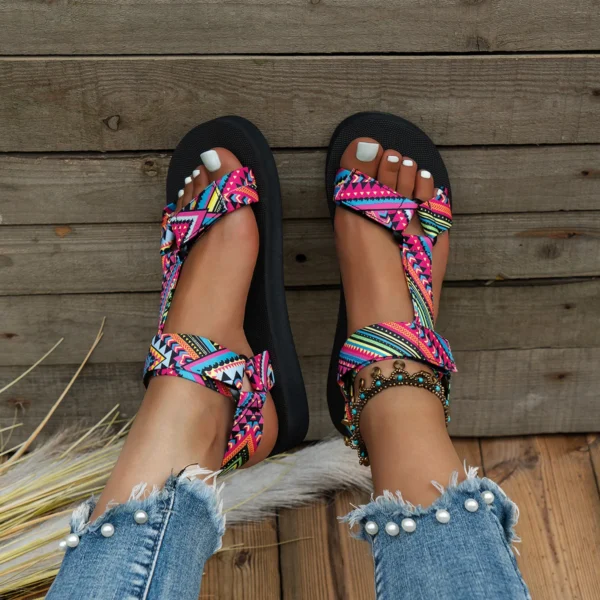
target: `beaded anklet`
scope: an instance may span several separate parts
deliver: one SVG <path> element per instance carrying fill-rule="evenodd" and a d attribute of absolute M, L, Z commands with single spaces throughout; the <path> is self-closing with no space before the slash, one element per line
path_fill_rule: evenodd
<path fill-rule="evenodd" d="M 364 379 L 360 379 L 358 398 L 353 397 L 350 407 L 351 421 L 345 419 L 341 422 L 349 429 L 351 435 L 345 438 L 346 445 L 357 450 L 360 464 L 368 466 L 369 460 L 365 444 L 361 436 L 359 424 L 361 413 L 368 401 L 375 395 L 388 388 L 405 385 L 415 387 L 423 388 L 431 392 L 441 400 L 443 406 L 446 425 L 450 422 L 449 403 L 443 387 L 435 375 L 424 371 L 409 374 L 405 369 L 404 361 L 396 360 L 393 364 L 394 368 L 389 377 L 383 377 L 380 367 L 375 367 L 371 373 L 373 381 L 370 387 L 366 388 Z"/>

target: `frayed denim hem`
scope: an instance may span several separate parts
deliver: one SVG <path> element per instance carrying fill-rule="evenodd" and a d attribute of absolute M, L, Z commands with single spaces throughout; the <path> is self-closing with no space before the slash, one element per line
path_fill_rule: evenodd
<path fill-rule="evenodd" d="M 372 497 L 371 502 L 357 507 L 340 520 L 361 528 L 354 537 L 369 541 L 372 547 L 375 566 L 375 580 L 378 599 L 430 598 L 460 600 L 508 598 L 530 600 L 530 595 L 518 569 L 512 545 L 522 540 L 513 531 L 519 517 L 518 508 L 497 484 L 486 478 L 477 478 L 477 468 L 465 466 L 466 479 L 458 484 L 458 472 L 453 473 L 446 488 L 437 482 L 431 481 L 441 496 L 428 507 L 412 504 L 404 499 L 401 492 L 385 491 L 379 498 Z"/>
<path fill-rule="evenodd" d="M 224 483 L 217 484 L 217 476 L 220 472 L 214 472 L 195 465 L 186 468 L 178 475 L 170 475 L 162 489 L 155 485 L 148 495 L 143 497 L 148 488 L 147 484 L 141 483 L 134 487 L 127 502 L 120 504 L 109 503 L 107 510 L 90 524 L 89 520 L 96 506 L 99 497 L 94 496 L 78 506 L 72 514 L 70 524 L 71 532 L 81 536 L 88 532 L 92 533 L 101 529 L 102 525 L 113 520 L 122 513 L 134 513 L 139 510 L 149 513 L 158 510 L 168 510 L 170 498 L 175 494 L 190 496 L 190 500 L 206 505 L 207 511 L 211 516 L 212 524 L 220 540 L 225 533 L 226 519 L 223 509 L 223 501 L 222 494 Z M 216 550 L 221 549 L 221 542 Z"/>
<path fill-rule="evenodd" d="M 92 498 L 75 509 L 71 519 L 71 533 L 61 545 L 66 552 L 61 568 L 47 596 L 47 600 L 163 600 L 177 595 L 178 600 L 197 600 L 205 561 L 221 547 L 225 526 L 221 495 L 223 484 L 216 484 L 217 473 L 192 465 L 178 475 L 170 477 L 162 489 L 155 488 L 150 491 L 144 483 L 135 487 L 126 503 L 110 506 L 101 516 L 89 523 L 98 499 Z"/>
<path fill-rule="evenodd" d="M 487 490 L 491 492 L 502 502 L 503 514 L 502 525 L 505 531 L 506 539 L 509 544 L 520 543 L 522 539 L 513 531 L 519 520 L 519 512 L 518 507 L 495 482 L 487 478 L 477 478 L 478 467 L 469 467 L 465 467 L 466 479 L 459 484 L 457 470 L 451 474 L 449 483 L 446 488 L 437 481 L 431 481 L 432 485 L 440 492 L 440 497 L 428 507 L 413 504 L 403 498 L 401 491 L 393 493 L 388 490 L 384 490 L 383 494 L 377 497 L 372 496 L 369 504 L 359 506 L 339 520 L 349 523 L 350 527 L 369 520 L 379 513 L 391 519 L 400 517 L 405 518 L 435 514 L 438 510 L 450 508 L 457 497 L 467 493 L 480 494 Z M 362 530 L 354 536 L 361 539 L 368 539 L 368 534 Z"/>

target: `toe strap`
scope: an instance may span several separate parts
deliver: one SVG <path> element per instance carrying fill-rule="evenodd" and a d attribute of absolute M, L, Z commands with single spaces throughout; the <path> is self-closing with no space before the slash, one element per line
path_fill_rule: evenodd
<path fill-rule="evenodd" d="M 159 317 L 159 334 L 163 330 L 183 263 L 194 242 L 201 236 L 220 218 L 238 209 L 258 202 L 259 198 L 255 178 L 251 169 L 242 167 L 225 175 L 207 187 L 177 213 L 175 203 L 168 204 L 163 211 L 161 246 L 161 254 L 163 279 Z"/>
<path fill-rule="evenodd" d="M 404 197 L 395 190 L 381 183 L 372 177 L 358 170 L 340 169 L 336 174 L 333 200 L 336 204 L 355 211 L 396 233 L 402 234 L 415 214 L 419 219 L 427 237 L 434 241 L 437 236 L 450 228 L 452 224 L 452 216 L 451 205 L 447 190 L 441 188 L 436 195 L 428 201 L 420 202 Z"/>
<path fill-rule="evenodd" d="M 206 338 L 193 335 L 160 333 L 153 338 L 144 368 L 144 381 L 146 385 L 153 376 L 171 376 L 180 377 L 204 386 L 222 395 L 232 398 L 236 404 L 233 423 L 221 469 L 225 471 L 241 467 L 254 454 L 261 440 L 263 431 L 263 420 L 262 409 L 267 397 L 267 392 L 274 386 L 274 374 L 268 351 L 246 358 Z M 244 375 L 249 379 L 251 390 L 246 391 L 242 389 Z"/>

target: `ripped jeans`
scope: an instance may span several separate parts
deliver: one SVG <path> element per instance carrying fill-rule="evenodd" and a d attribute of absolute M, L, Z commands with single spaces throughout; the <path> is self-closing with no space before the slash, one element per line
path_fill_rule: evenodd
<path fill-rule="evenodd" d="M 517 508 L 494 482 L 476 477 L 476 469 L 469 469 L 466 480 L 457 485 L 456 472 L 447 490 L 436 484 L 442 495 L 429 508 L 416 507 L 389 492 L 350 513 L 343 520 L 360 527 L 358 536 L 371 544 L 374 559 L 377 600 L 530 600 L 530 595 L 517 567 L 510 543 L 517 541 L 513 528 L 518 516 Z M 143 500 L 133 500 L 109 509 L 92 524 L 87 524 L 95 505 L 94 499 L 84 503 L 74 512 L 65 557 L 59 573 L 46 599 L 54 600 L 198 600 L 205 561 L 220 547 L 225 527 L 218 488 L 196 477 L 186 469 L 180 476 L 169 478 L 164 488 Z"/>

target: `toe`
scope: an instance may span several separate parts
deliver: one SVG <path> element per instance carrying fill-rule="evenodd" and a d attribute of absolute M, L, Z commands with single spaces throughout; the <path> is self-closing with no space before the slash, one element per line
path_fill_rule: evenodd
<path fill-rule="evenodd" d="M 194 170 L 192 175 L 193 179 L 193 195 L 195 198 L 199 194 L 208 186 L 210 182 L 208 173 L 206 169 L 202 164 Z"/>
<path fill-rule="evenodd" d="M 412 159 L 405 156 L 402 161 L 401 164 L 398 177 L 397 190 L 403 197 L 412 198 L 415 185 L 415 178 L 417 170 L 417 163 Z"/>
<path fill-rule="evenodd" d="M 382 156 L 377 176 L 377 180 L 381 183 L 395 190 L 402 157 L 396 150 L 386 150 Z"/>
<path fill-rule="evenodd" d="M 177 211 L 181 210 L 184 206 L 190 202 L 193 196 L 193 180 L 191 175 L 186 177 L 184 181 L 184 187 L 178 192 Z"/>
<path fill-rule="evenodd" d="M 422 201 L 426 201 L 431 200 L 434 195 L 434 180 L 432 174 L 426 170 L 420 170 L 417 174 L 415 184 L 414 197 Z"/>
<path fill-rule="evenodd" d="M 345 169 L 356 169 L 372 177 L 376 177 L 383 152 L 381 145 L 375 140 L 371 138 L 357 138 L 350 143 L 344 152 L 340 161 L 340 166 Z"/>
<path fill-rule="evenodd" d="M 214 148 L 201 154 L 200 157 L 208 173 L 209 182 L 215 181 L 227 174 L 242 167 L 242 165 L 235 155 L 230 151 L 224 148 Z"/>

